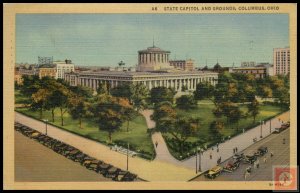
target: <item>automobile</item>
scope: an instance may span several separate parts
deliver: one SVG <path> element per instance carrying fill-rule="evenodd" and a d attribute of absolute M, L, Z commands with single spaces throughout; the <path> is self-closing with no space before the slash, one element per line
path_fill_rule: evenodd
<path fill-rule="evenodd" d="M 268 151 L 268 148 L 265 146 L 261 146 L 261 148 L 260 146 L 255 154 L 257 156 L 261 156 L 265 155 Z"/>
<path fill-rule="evenodd" d="M 240 161 L 244 159 L 244 153 L 240 153 L 238 154 L 234 154 L 233 159 L 237 161 Z"/>
<path fill-rule="evenodd" d="M 220 175 L 223 169 L 221 166 L 216 166 L 212 168 L 205 174 L 205 177 L 212 179 L 213 179 Z"/>
<path fill-rule="evenodd" d="M 29 137 L 34 139 L 38 138 L 41 134 L 42 133 L 37 132 L 33 132 Z"/>
<path fill-rule="evenodd" d="M 223 169 L 224 171 L 232 173 L 230 172 L 232 172 L 238 168 L 240 164 L 240 161 L 234 160 L 236 161 L 232 161 L 228 162 L 228 163 Z"/>
<path fill-rule="evenodd" d="M 104 176 L 108 178 L 113 178 L 118 175 L 118 174 L 120 170 L 120 169 L 113 166 L 111 167 L 107 170 L 108 171 L 104 173 Z"/>
<path fill-rule="evenodd" d="M 279 133 L 283 131 L 289 127 L 286 126 L 282 126 L 279 128 L 275 128 L 274 134 L 275 133 Z"/>
<path fill-rule="evenodd" d="M 126 174 L 125 174 L 121 181 L 132 181 L 136 180 L 137 177 L 138 176 L 129 172 Z"/>
<path fill-rule="evenodd" d="M 36 131 L 29 129 L 25 129 L 27 130 L 24 130 L 23 134 L 28 137 Z"/>
<path fill-rule="evenodd" d="M 99 160 L 94 159 L 96 160 L 86 160 L 83 164 L 87 169 L 97 171 L 95 172 L 99 172 L 100 168 L 97 167 L 104 162 L 101 161 Z"/>
<path fill-rule="evenodd" d="M 74 160 L 75 160 L 76 155 L 80 153 L 82 153 L 77 149 L 76 149 L 72 150 L 72 151 L 68 153 L 67 158 Z"/>
<path fill-rule="evenodd" d="M 39 141 L 39 142 L 44 145 L 48 142 L 52 140 L 53 139 L 47 136 L 46 136 Z"/>
<path fill-rule="evenodd" d="M 109 164 L 103 163 L 99 165 L 98 170 L 97 172 L 103 174 L 101 175 L 105 175 L 105 174 L 110 167 L 113 167 Z"/>
<path fill-rule="evenodd" d="M 246 155 L 244 158 L 244 163 L 248 163 L 253 164 L 257 159 L 257 155 L 256 157 L 254 153 L 253 155 Z"/>
<path fill-rule="evenodd" d="M 282 126 L 289 127 L 290 127 L 290 121 L 286 121 L 288 122 L 282 124 Z"/>
<path fill-rule="evenodd" d="M 91 163 L 91 161 L 96 159 L 88 156 L 85 156 L 80 163 L 83 165 L 83 163 L 87 162 L 86 163 L 87 165 L 89 160 Z"/>
<path fill-rule="evenodd" d="M 82 161 L 87 155 L 81 152 L 79 153 L 75 156 L 74 162 L 75 161 L 76 162 L 80 162 L 81 164 Z"/>
<path fill-rule="evenodd" d="M 127 171 L 121 170 L 117 173 L 119 174 L 117 175 L 113 178 L 112 179 L 112 180 L 117 181 L 123 181 L 124 176 L 125 176 L 130 172 Z"/>
<path fill-rule="evenodd" d="M 63 155 L 67 157 L 71 151 L 73 151 L 75 148 L 71 146 L 68 145 L 67 147 L 63 149 L 62 154 Z"/>
<path fill-rule="evenodd" d="M 60 151 L 66 144 L 62 142 L 57 142 L 59 143 L 55 143 L 52 148 L 54 149 L 52 150 L 58 153 L 60 152 Z"/>

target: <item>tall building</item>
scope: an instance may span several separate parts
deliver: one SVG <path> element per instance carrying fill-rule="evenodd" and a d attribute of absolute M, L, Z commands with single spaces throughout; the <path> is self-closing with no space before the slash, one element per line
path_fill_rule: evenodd
<path fill-rule="evenodd" d="M 143 71 L 141 72 L 150 71 L 169 70 L 174 68 L 175 67 L 171 66 L 170 67 L 169 58 L 170 51 L 166 51 L 154 46 L 154 43 L 152 47 L 148 47 L 146 50 L 142 50 L 138 51 L 138 71 Z"/>
<path fill-rule="evenodd" d="M 45 77 L 46 76 L 55 78 L 56 76 L 56 69 L 55 65 L 47 64 L 42 64 L 44 65 L 40 65 L 38 69 L 38 72 L 39 78 Z"/>
<path fill-rule="evenodd" d="M 171 66 L 174 66 L 175 68 L 179 68 L 186 71 L 190 71 L 194 70 L 194 61 L 191 59 L 187 59 L 189 60 L 171 60 L 169 61 Z"/>
<path fill-rule="evenodd" d="M 274 48 L 273 51 L 273 55 L 274 75 L 284 74 L 288 74 L 290 71 L 290 48 L 288 47 L 284 48 Z"/>
<path fill-rule="evenodd" d="M 70 72 L 74 72 L 75 70 L 74 64 L 72 64 L 72 62 L 73 61 L 65 59 L 67 60 L 63 61 L 64 62 L 58 61 L 54 62 L 54 63 L 56 67 L 56 74 L 55 78 L 58 79 L 58 78 L 62 79 L 64 78 L 64 74 Z"/>

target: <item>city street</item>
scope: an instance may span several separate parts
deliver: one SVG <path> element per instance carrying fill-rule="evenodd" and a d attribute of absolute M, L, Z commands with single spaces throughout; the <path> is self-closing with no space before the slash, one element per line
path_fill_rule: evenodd
<path fill-rule="evenodd" d="M 106 178 L 101 175 L 87 169 L 74 161 L 70 160 L 33 140 L 27 137 L 16 131 L 14 132 L 15 142 L 15 181 L 20 182 L 53 182 L 62 181 L 66 182 L 79 181 L 113 181 L 109 178 Z"/>
<path fill-rule="evenodd" d="M 290 149 L 289 145 L 290 135 L 290 128 L 278 134 L 272 134 L 268 137 L 254 144 L 247 148 L 242 152 L 246 155 L 250 154 L 256 151 L 260 146 L 264 146 L 268 147 L 268 153 L 264 156 L 259 158 L 260 167 L 254 170 L 252 164 L 252 171 L 249 177 L 246 178 L 246 181 L 272 181 L 273 170 L 273 166 L 285 166 L 289 165 L 290 161 L 290 153 L 289 155 Z M 239 168 L 232 173 L 224 172 L 220 176 L 216 177 L 213 181 L 245 181 L 244 175 L 246 168 L 251 164 L 245 164 L 241 163 Z M 192 181 L 212 181 L 211 179 L 207 179 L 203 174 Z M 224 166 L 227 164 L 229 160 L 227 160 L 220 165 Z M 264 163 L 264 158 L 266 156 L 268 162 Z M 270 152 L 272 152 L 274 156 L 271 159 Z M 285 138 L 285 144 L 283 144 L 283 138 Z"/>

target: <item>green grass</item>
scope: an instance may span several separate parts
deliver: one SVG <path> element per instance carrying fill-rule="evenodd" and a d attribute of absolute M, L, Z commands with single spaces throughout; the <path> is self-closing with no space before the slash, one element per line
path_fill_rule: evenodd
<path fill-rule="evenodd" d="M 186 141 L 190 142 L 196 142 L 200 139 L 204 140 L 208 145 L 213 142 L 210 140 L 209 127 L 212 121 L 216 120 L 215 116 L 213 115 L 212 111 L 215 107 L 211 101 L 207 100 L 203 100 L 198 102 L 196 109 L 190 109 L 186 111 L 175 108 L 179 116 L 183 116 L 190 117 L 200 118 L 200 127 L 195 136 L 191 137 Z M 248 128 L 254 126 L 261 120 L 265 120 L 282 112 L 283 112 L 280 107 L 276 106 L 260 104 L 260 111 L 259 115 L 257 115 L 255 124 L 252 117 L 248 117 L 244 119 L 240 119 L 239 123 L 237 128 L 237 123 L 233 124 L 227 123 L 226 117 L 219 118 L 225 123 L 225 128 L 220 132 L 225 136 L 232 136 L 236 134 L 238 128 L 240 133 L 244 128 Z M 245 113 L 247 112 L 247 106 L 242 104 L 238 107 Z M 169 148 L 170 152 L 176 157 L 178 158 L 179 154 L 173 150 Z M 164 137 L 172 138 L 171 134 L 164 134 Z M 194 152 L 192 148 L 190 152 Z"/>
<path fill-rule="evenodd" d="M 15 104 L 22 104 L 26 103 L 29 99 L 29 98 L 22 95 L 19 90 L 15 89 Z"/>
<path fill-rule="evenodd" d="M 154 148 L 151 139 L 150 135 L 147 133 L 147 129 L 146 122 L 143 116 L 139 115 L 132 120 L 129 125 L 129 132 L 126 131 L 127 122 L 124 123 L 120 130 L 113 133 L 112 138 L 113 142 L 125 144 L 129 142 L 131 149 L 144 153 L 143 157 L 149 159 L 153 157 L 154 152 Z M 55 112 L 55 123 L 51 122 L 52 120 L 51 111 L 44 111 L 43 115 L 43 119 L 48 119 L 51 124 L 72 132 L 86 137 L 100 142 L 108 145 L 108 134 L 106 131 L 99 129 L 99 128 L 96 122 L 90 119 L 83 119 L 82 124 L 82 130 L 79 126 L 79 121 L 72 119 L 67 111 L 64 115 L 64 126 L 61 125 L 60 113 L 58 109 Z M 19 108 L 18 111 L 30 116 L 35 117 L 33 118 L 39 119 L 39 112 L 31 110 L 27 108 Z"/>

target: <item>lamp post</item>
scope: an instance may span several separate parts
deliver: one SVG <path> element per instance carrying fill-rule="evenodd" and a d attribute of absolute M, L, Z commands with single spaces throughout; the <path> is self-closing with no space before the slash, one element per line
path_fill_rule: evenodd
<path fill-rule="evenodd" d="M 260 138 L 262 138 L 262 121 L 260 121 L 261 128 L 260 129 Z"/>
<path fill-rule="evenodd" d="M 198 147 L 199 159 L 199 167 L 198 171 L 201 172 L 201 151 L 203 150 Z"/>
<path fill-rule="evenodd" d="M 127 146 L 128 144 L 127 149 L 127 172 L 128 170 L 128 165 L 129 151 L 129 141 L 128 143 Z"/>
<path fill-rule="evenodd" d="M 46 126 L 46 130 L 45 135 L 47 135 L 47 125 L 48 119 L 44 119 L 45 124 Z"/>
<path fill-rule="evenodd" d="M 271 133 L 271 118 L 270 120 L 270 135 Z"/>
<path fill-rule="evenodd" d="M 195 149 L 194 153 L 195 152 L 196 165 L 195 169 L 197 175 L 198 170 L 197 172 L 198 169 L 197 166 L 197 151 Z"/>

